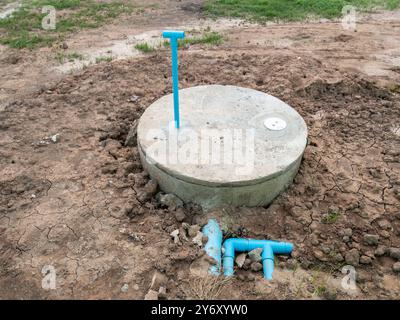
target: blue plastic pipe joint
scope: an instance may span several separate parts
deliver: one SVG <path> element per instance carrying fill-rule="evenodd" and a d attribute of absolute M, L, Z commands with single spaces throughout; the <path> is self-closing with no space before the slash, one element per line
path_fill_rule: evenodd
<path fill-rule="evenodd" d="M 162 36 L 170 39 L 170 44 L 172 52 L 172 69 L 173 87 L 174 109 L 174 117 L 175 127 L 178 128 L 180 127 L 179 101 L 179 91 L 178 68 L 178 39 L 181 39 L 185 37 L 184 31 L 174 31 L 163 31 Z"/>
<path fill-rule="evenodd" d="M 213 219 L 210 219 L 203 229 L 203 234 L 208 237 L 208 241 L 205 247 L 206 254 L 211 257 L 216 261 L 216 265 L 211 265 L 209 272 L 213 275 L 219 275 L 221 267 L 221 258 L 222 236 L 222 232 L 219 226 L 217 221 Z"/>
<path fill-rule="evenodd" d="M 280 242 L 268 240 L 245 239 L 241 238 L 230 238 L 225 241 L 223 245 L 224 250 L 223 261 L 223 268 L 225 276 L 232 276 L 234 272 L 234 265 L 235 251 L 242 252 L 247 252 L 253 250 L 257 248 L 262 248 L 262 262 L 263 266 L 264 278 L 271 280 L 274 268 L 274 254 L 290 254 L 293 249 L 293 244 L 285 242 Z"/>

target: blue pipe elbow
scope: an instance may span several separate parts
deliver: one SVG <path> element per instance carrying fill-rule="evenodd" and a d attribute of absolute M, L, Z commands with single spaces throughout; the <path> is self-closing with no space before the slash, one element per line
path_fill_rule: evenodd
<path fill-rule="evenodd" d="M 221 267 L 221 256 L 222 236 L 222 232 L 219 226 L 217 221 L 213 219 L 210 219 L 206 226 L 204 226 L 203 230 L 203 234 L 207 236 L 208 240 L 205 246 L 205 250 L 207 255 L 211 257 L 216 261 L 216 265 L 211 265 L 209 272 L 213 275 L 219 275 Z"/>

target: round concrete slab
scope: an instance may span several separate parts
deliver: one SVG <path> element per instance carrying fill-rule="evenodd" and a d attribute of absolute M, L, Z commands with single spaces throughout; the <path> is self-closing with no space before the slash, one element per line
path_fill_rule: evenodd
<path fill-rule="evenodd" d="M 173 193 L 186 202 L 195 202 L 207 209 L 221 205 L 248 206 L 266 205 L 290 184 L 298 169 L 307 141 L 307 128 L 303 119 L 294 109 L 275 97 L 255 90 L 231 86 L 212 85 L 195 87 L 180 90 L 180 102 L 181 128 L 175 129 L 173 122 L 173 95 L 163 96 L 146 109 L 139 122 L 138 129 L 138 145 L 144 167 L 165 192 Z"/>

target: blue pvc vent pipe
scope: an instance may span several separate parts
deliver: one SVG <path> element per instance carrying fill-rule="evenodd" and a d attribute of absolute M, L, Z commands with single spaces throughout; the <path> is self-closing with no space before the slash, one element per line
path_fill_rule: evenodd
<path fill-rule="evenodd" d="M 210 219 L 203 229 L 203 234 L 208 237 L 208 241 L 205 247 L 206 254 L 211 257 L 216 261 L 216 265 L 211 265 L 209 272 L 213 275 L 219 275 L 221 267 L 221 258 L 222 236 L 222 232 L 219 226 L 217 221 L 214 219 Z"/>
<path fill-rule="evenodd" d="M 178 128 L 180 127 L 179 99 L 179 91 L 178 68 L 178 39 L 181 39 L 185 37 L 184 31 L 176 31 L 170 30 L 172 31 L 162 31 L 163 38 L 170 38 L 170 43 L 172 54 L 172 70 L 173 88 L 174 110 L 174 115 L 175 127 Z"/>
<path fill-rule="evenodd" d="M 285 242 L 282 242 L 267 240 L 245 239 L 243 238 L 230 238 L 225 241 L 223 245 L 224 250 L 223 263 L 224 276 L 232 276 L 234 272 L 234 265 L 235 251 L 246 252 L 259 248 L 263 249 L 261 257 L 263 266 L 264 278 L 271 280 L 274 268 L 274 254 L 290 254 L 293 249 L 293 244 Z"/>

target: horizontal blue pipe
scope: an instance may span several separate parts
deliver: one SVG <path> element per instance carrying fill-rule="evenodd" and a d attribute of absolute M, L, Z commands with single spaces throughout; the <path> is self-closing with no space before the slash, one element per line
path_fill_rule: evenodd
<path fill-rule="evenodd" d="M 293 249 L 293 244 L 285 242 L 281 242 L 268 240 L 246 239 L 242 238 L 232 238 L 226 240 L 223 245 L 224 250 L 223 263 L 224 275 L 228 276 L 232 276 L 234 271 L 234 263 L 235 251 L 243 252 L 247 252 L 259 248 L 263 248 L 262 255 L 261 255 L 263 264 L 264 276 L 267 279 L 272 279 L 272 275 L 274 267 L 274 254 L 290 254 Z"/>
<path fill-rule="evenodd" d="M 164 38 L 172 38 L 179 39 L 184 38 L 185 34 L 185 32 L 184 31 L 166 30 L 162 32 L 163 39 Z"/>
<path fill-rule="evenodd" d="M 217 221 L 213 219 L 210 219 L 203 229 L 203 234 L 207 236 L 208 238 L 207 244 L 205 246 L 205 250 L 207 255 L 211 257 L 216 261 L 216 265 L 211 265 L 209 272 L 214 275 L 219 275 L 221 267 L 221 258 L 222 236 L 222 232 L 219 226 Z"/>

